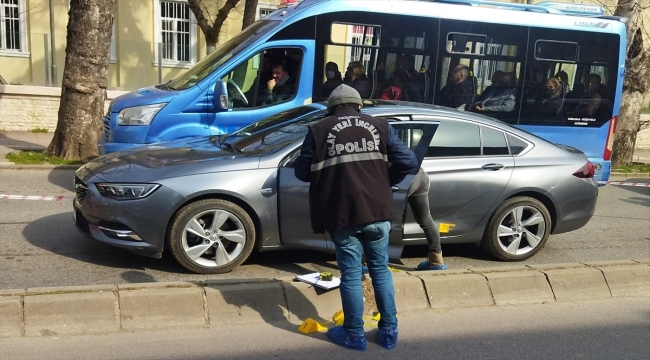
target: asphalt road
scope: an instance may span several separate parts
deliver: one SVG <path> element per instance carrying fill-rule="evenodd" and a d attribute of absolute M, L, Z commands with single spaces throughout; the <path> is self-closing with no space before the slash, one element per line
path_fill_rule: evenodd
<path fill-rule="evenodd" d="M 324 270 L 336 270 L 334 255 L 308 251 L 290 251 L 259 253 L 254 252 L 247 262 L 231 273 L 220 275 L 199 275 L 188 273 L 168 255 L 159 260 L 143 257 L 89 240 L 78 234 L 72 222 L 71 201 L 0 200 L 0 289 L 51 286 L 63 286 L 195 280 L 221 278 L 246 278 L 286 276 Z M 600 192 L 596 214 L 590 223 L 578 231 L 551 237 L 543 250 L 524 264 L 562 263 L 566 262 L 650 258 L 650 188 L 606 186 Z M 41 195 L 73 195 L 72 184 L 73 170 L 19 170 L 3 169 L 0 173 L 0 194 Z M 485 255 L 475 244 L 442 246 L 445 259 L 450 268 L 485 267 L 513 265 L 495 260 Z M 402 260 L 405 266 L 415 267 L 424 257 L 426 250 L 425 246 L 406 247 Z M 637 181 L 648 182 L 648 177 Z"/>
<path fill-rule="evenodd" d="M 343 358 L 366 359 L 461 359 L 465 360 L 516 359 L 553 359 L 626 360 L 647 359 L 650 336 L 650 304 L 646 298 L 612 298 L 587 302 L 469 308 L 457 308 L 447 311 L 427 311 L 406 313 L 399 317 L 399 338 L 397 347 L 389 351 L 380 347 L 376 340 L 376 328 L 366 327 L 367 352 L 345 349 L 331 343 L 324 333 L 304 335 L 297 331 L 297 326 L 284 323 L 231 326 L 226 329 L 220 328 L 126 333 L 92 336 L 17 338 L 0 339 L 0 357 L 13 360 L 30 359 L 185 359 L 330 359 Z"/>

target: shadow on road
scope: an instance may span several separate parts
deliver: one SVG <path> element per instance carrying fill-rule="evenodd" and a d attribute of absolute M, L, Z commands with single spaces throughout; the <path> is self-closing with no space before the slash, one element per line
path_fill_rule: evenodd
<path fill-rule="evenodd" d="M 23 236 L 30 244 L 55 254 L 92 264 L 101 266 L 134 270 L 154 269 L 160 271 L 176 273 L 189 273 L 170 257 L 164 255 L 162 259 L 155 259 L 142 256 L 89 239 L 79 234 L 74 226 L 71 213 L 62 213 L 41 218 L 28 223 L 23 230 Z M 138 276 L 133 282 L 147 282 L 146 277 Z M 134 274 L 127 274 L 123 278 L 128 281 L 134 278 Z M 149 281 L 155 281 L 152 277 Z"/>
<path fill-rule="evenodd" d="M 68 191 L 75 192 L 74 185 L 74 178 L 75 170 L 67 169 L 54 169 L 48 172 L 48 181 L 52 184 L 60 187 Z"/>
<path fill-rule="evenodd" d="M 40 144 L 28 141 L 16 139 L 6 135 L 6 133 L 0 132 L 0 143 L 4 147 L 14 150 L 18 151 L 23 150 L 38 151 L 42 151 L 46 149 L 46 145 L 45 147 L 44 144 Z"/>
<path fill-rule="evenodd" d="M 640 197 L 636 196 L 621 200 L 627 203 L 644 206 L 646 207 L 650 207 L 650 188 L 646 187 L 624 186 L 608 185 L 623 189 L 629 192 L 641 195 Z M 624 181 L 628 182 L 645 183 L 650 183 L 650 178 L 629 178 Z"/>

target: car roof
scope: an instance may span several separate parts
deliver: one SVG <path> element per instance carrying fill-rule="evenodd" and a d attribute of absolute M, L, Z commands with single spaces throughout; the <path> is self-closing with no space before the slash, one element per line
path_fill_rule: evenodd
<path fill-rule="evenodd" d="M 469 120 L 484 125 L 492 126 L 537 143 L 543 142 L 551 144 L 548 140 L 532 133 L 518 128 L 512 125 L 500 120 L 480 114 L 475 113 L 442 106 L 422 103 L 393 100 L 369 99 L 371 100 L 363 100 L 363 105 L 361 113 L 372 116 L 393 116 L 424 115 L 445 118 L 452 118 Z M 327 107 L 327 102 L 317 102 L 307 105 L 317 110 L 325 110 Z"/>
<path fill-rule="evenodd" d="M 364 114 L 372 116 L 383 116 L 390 114 L 397 116 L 401 113 L 404 115 L 416 115 L 416 114 L 433 116 L 448 117 L 464 119 L 475 121 L 485 124 L 494 125 L 502 127 L 505 126 L 509 129 L 514 129 L 510 124 L 484 115 L 459 110 L 452 108 L 441 106 L 422 103 L 391 100 L 385 100 L 373 99 L 371 100 L 363 100 L 364 105 L 360 111 Z M 317 109 L 326 108 L 327 102 L 319 102 L 311 104 Z"/>

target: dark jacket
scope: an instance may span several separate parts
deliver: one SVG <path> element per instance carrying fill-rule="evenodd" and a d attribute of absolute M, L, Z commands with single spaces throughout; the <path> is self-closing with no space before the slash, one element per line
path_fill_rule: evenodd
<path fill-rule="evenodd" d="M 326 99 L 330 96 L 331 92 L 337 87 L 343 83 L 343 81 L 339 74 L 338 77 L 332 78 L 334 79 L 329 79 L 325 82 L 323 84 L 321 88 L 322 90 L 322 96 L 325 100 Z"/>
<path fill-rule="evenodd" d="M 266 99 L 264 102 L 264 104 L 268 105 L 287 101 L 293 97 L 296 91 L 295 82 L 291 77 L 285 83 L 281 85 L 277 85 L 271 90 L 266 89 Z"/>
<path fill-rule="evenodd" d="M 371 88 L 368 82 L 365 78 L 358 78 L 351 82 L 348 81 L 343 83 L 355 89 L 359 94 L 362 99 L 369 99 L 371 94 Z"/>
<path fill-rule="evenodd" d="M 386 120 L 361 114 L 349 105 L 337 109 L 334 114 L 310 126 L 299 156 L 294 163 L 295 176 L 302 181 L 311 183 L 309 192 L 311 224 L 314 233 L 323 233 L 328 230 L 394 219 L 392 186 L 399 183 L 409 174 L 417 174 L 418 166 L 416 156 L 398 137 L 396 133 Z"/>
<path fill-rule="evenodd" d="M 473 102 L 475 91 L 471 77 L 466 79 L 458 85 L 450 83 L 441 89 L 439 105 L 445 106 L 453 108 L 457 108 L 464 104 L 465 106 L 465 110 L 469 109 Z"/>
<path fill-rule="evenodd" d="M 547 116 L 556 116 L 562 105 L 562 98 L 558 96 L 553 97 L 540 99 L 539 103 L 537 104 L 538 108 L 538 115 Z"/>

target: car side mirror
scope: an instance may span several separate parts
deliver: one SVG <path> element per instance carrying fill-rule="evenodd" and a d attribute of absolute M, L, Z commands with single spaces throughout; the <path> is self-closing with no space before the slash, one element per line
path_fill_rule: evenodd
<path fill-rule="evenodd" d="M 229 102 L 227 88 L 227 83 L 222 80 L 216 82 L 212 102 L 213 100 L 213 105 L 215 109 L 224 110 L 229 110 Z"/>

